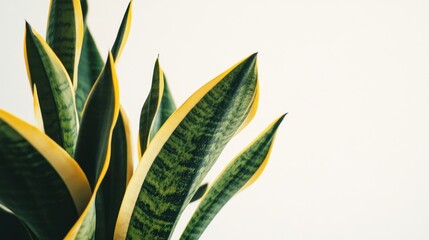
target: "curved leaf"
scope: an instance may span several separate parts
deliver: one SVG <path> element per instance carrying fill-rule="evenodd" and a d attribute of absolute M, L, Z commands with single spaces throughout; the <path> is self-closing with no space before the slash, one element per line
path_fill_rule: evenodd
<path fill-rule="evenodd" d="M 113 131 L 112 142 L 111 157 L 108 170 L 100 187 L 96 200 L 97 217 L 96 238 L 99 239 L 113 239 L 114 228 L 115 226 L 123 196 L 127 185 L 131 177 L 133 168 L 129 122 L 122 107 L 121 106 L 117 122 Z"/>
<path fill-rule="evenodd" d="M 37 87 L 38 104 L 42 115 L 44 129 L 47 135 L 60 145 L 73 157 L 78 131 L 78 120 L 75 106 L 74 91 L 67 73 L 64 67 L 54 53 L 38 33 L 32 30 L 29 24 L 27 23 L 24 49 L 27 66 L 28 77 L 32 88 Z"/>
<path fill-rule="evenodd" d="M 90 91 L 98 77 L 104 65 L 104 63 L 96 46 L 95 42 L 89 29 L 86 26 L 80 60 L 79 62 L 78 79 L 76 93 L 76 106 L 79 117 L 81 117 L 82 111 Z"/>
<path fill-rule="evenodd" d="M 78 66 L 83 39 L 84 30 L 81 4 L 80 0 L 51 0 L 47 28 L 46 41 L 51 47 L 66 68 L 75 88 L 77 85 L 77 76 Z"/>
<path fill-rule="evenodd" d="M 115 239 L 169 239 L 178 218 L 191 199 L 203 179 L 227 143 L 236 132 L 244 120 L 248 119 L 248 113 L 254 112 L 249 110 L 256 106 L 255 97 L 257 83 L 256 54 L 253 54 L 205 85 L 193 95 L 168 119 L 155 137 L 143 156 L 130 182 L 124 197 L 115 231 Z"/>
<path fill-rule="evenodd" d="M 85 31 L 82 49 L 82 52 L 79 63 L 78 79 L 78 83 L 76 91 L 76 104 L 78 113 L 80 117 L 89 93 L 100 73 L 104 64 L 88 26 L 85 26 Z M 132 2 L 130 2 L 125 13 L 115 41 L 112 50 L 113 58 L 116 62 L 122 52 L 129 34 L 132 14 Z"/>
<path fill-rule="evenodd" d="M 47 136 L 34 127 L 0 109 L 0 157 L 0 203 L 9 209 L 25 223 L 39 239 L 58 239 L 64 236 L 84 209 L 91 195 L 90 187 L 86 176 L 74 160 L 59 146 Z"/>
<path fill-rule="evenodd" d="M 189 222 L 180 239 L 183 240 L 193 240 L 198 239 L 215 216 L 226 203 L 240 190 L 254 182 L 262 172 L 268 160 L 276 131 L 284 117 L 284 115 L 275 121 L 266 129 L 243 151 L 237 156 L 231 162 L 219 176 L 204 196 Z"/>
<path fill-rule="evenodd" d="M 98 191 L 108 169 L 111 156 L 111 147 L 113 130 L 119 114 L 119 92 L 117 78 L 112 55 L 109 52 L 109 58 L 99 78 L 96 82 L 89 96 L 83 112 L 76 150 L 75 158 L 86 174 L 90 185 L 93 190 L 93 194 L 85 210 L 73 227 L 66 236 L 67 239 L 86 239 L 94 237 L 95 225 L 95 214 L 94 207 Z"/>
<path fill-rule="evenodd" d="M 155 63 L 153 74 L 151 90 L 142 108 L 140 118 L 138 149 L 138 154 L 139 160 L 145 151 L 154 135 L 155 135 L 170 115 L 174 112 L 176 108 L 166 81 L 165 75 L 159 63 L 159 59 L 157 59 Z"/>
<path fill-rule="evenodd" d="M 118 61 L 119 57 L 120 57 L 126 42 L 128 38 L 131 25 L 132 13 L 132 1 L 130 1 L 128 5 L 124 15 L 114 43 L 111 51 L 115 62 Z"/>

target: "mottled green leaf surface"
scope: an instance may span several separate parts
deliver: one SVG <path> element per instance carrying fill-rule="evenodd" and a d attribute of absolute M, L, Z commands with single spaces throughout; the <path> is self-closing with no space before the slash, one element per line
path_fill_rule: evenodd
<path fill-rule="evenodd" d="M 45 133 L 61 146 L 73 157 L 75 148 L 78 131 L 78 122 L 76 108 L 75 109 L 74 91 L 70 79 L 62 64 L 49 47 L 39 35 L 31 29 L 30 25 L 26 23 L 25 52 L 29 79 L 32 88 L 36 85 L 38 99 L 42 116 Z"/>
<path fill-rule="evenodd" d="M 284 116 L 282 116 L 272 124 L 251 144 L 229 164 L 209 189 L 198 206 L 181 237 L 181 240 L 193 240 L 198 239 L 215 216 L 228 201 L 241 189 L 250 181 L 252 177 L 256 177 L 263 169 L 264 165 L 268 159 L 276 131 Z"/>
<path fill-rule="evenodd" d="M 75 87 L 76 85 L 77 71 L 83 37 L 83 18 L 80 0 L 51 0 L 47 28 L 46 40 L 56 54 L 64 65 Z"/>
<path fill-rule="evenodd" d="M 173 229 L 180 215 L 189 202 L 205 176 L 227 143 L 236 132 L 246 118 L 248 111 L 252 106 L 257 84 L 256 54 L 254 54 L 229 71 L 216 85 L 205 94 L 187 114 L 174 130 L 158 153 L 145 177 L 131 216 L 127 233 L 127 239 L 169 239 Z M 185 114 L 179 109 L 164 123 L 168 126 L 169 120 L 174 121 L 175 115 Z M 159 134 L 153 139 L 166 137 Z"/>

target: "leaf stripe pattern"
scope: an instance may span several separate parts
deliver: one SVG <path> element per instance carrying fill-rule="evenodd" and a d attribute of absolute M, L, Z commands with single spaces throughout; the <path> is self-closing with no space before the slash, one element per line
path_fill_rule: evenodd
<path fill-rule="evenodd" d="M 26 27 L 25 45 L 24 48 L 28 74 L 32 88 L 37 87 L 37 94 L 40 108 L 42 115 L 44 129 L 47 135 L 60 145 L 73 157 L 75 148 L 78 131 L 78 123 L 77 114 L 75 106 L 74 91 L 66 71 L 60 61 L 39 34 L 32 30 L 31 26 L 27 22 Z"/>
<path fill-rule="evenodd" d="M 83 39 L 84 29 L 83 22 L 83 18 L 80 0 L 51 0 L 49 14 L 46 38 L 46 40 L 66 68 L 75 89 L 77 86 L 77 74 L 80 55 Z"/>
<path fill-rule="evenodd" d="M 118 239 L 126 238 L 122 228 L 128 226 L 126 234 L 127 239 L 168 239 L 181 213 L 189 202 L 206 174 L 213 164 L 226 144 L 235 133 L 247 116 L 245 115 L 253 101 L 257 85 L 256 64 L 256 53 L 228 70 L 201 88 L 176 111 L 169 118 L 156 136 L 144 155 L 129 185 L 121 208 L 124 214 L 120 214 L 115 233 Z M 128 204 L 135 206 L 130 217 L 126 216 L 129 214 Z M 137 197 L 132 191 L 141 190 Z"/>
<path fill-rule="evenodd" d="M 275 121 L 257 137 L 257 139 L 252 143 L 229 164 L 209 189 L 201 201 L 197 209 L 193 215 L 180 239 L 183 240 L 191 240 L 198 239 L 215 216 L 228 201 L 239 191 L 253 182 L 260 175 L 268 160 L 276 131 L 284 117 L 284 115 Z"/>

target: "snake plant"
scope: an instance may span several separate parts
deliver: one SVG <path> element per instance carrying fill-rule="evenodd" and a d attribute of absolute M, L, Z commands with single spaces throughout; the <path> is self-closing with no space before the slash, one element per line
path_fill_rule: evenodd
<path fill-rule="evenodd" d="M 28 22 L 25 27 L 24 52 L 30 86 L 33 95 L 35 114 L 38 126 L 32 125 L 0 108 L 0 227 L 2 236 L 11 239 L 169 239 L 182 212 L 192 201 L 199 200 L 199 205 L 183 232 L 180 239 L 198 239 L 211 221 L 228 200 L 255 181 L 263 170 L 269 157 L 276 131 L 284 116 L 279 117 L 240 153 L 236 156 L 210 186 L 203 184 L 204 178 L 230 139 L 246 126 L 255 114 L 258 100 L 257 54 L 252 54 L 204 85 L 176 109 L 164 72 L 157 59 L 155 63 L 150 92 L 141 110 L 137 149 L 138 165 L 133 167 L 129 122 L 119 100 L 118 78 L 115 71 L 115 64 L 121 55 L 130 30 L 132 2 L 127 7 L 115 41 L 104 62 L 100 56 L 86 21 L 87 5 L 86 0 L 51 0 L 46 37 L 42 37 Z"/>

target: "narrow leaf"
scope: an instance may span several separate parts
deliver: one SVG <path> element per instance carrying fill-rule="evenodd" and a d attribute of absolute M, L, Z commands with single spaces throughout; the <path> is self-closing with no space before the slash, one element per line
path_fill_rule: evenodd
<path fill-rule="evenodd" d="M 91 195 L 90 187 L 86 176 L 74 160 L 57 144 L 39 130 L 7 112 L 0 110 L 0 157 L 0 203 L 12 212 L 29 227 L 36 236 L 41 239 L 58 239 L 63 237 L 83 211 Z"/>
<path fill-rule="evenodd" d="M 119 57 L 120 57 L 126 42 L 128 38 L 131 25 L 132 13 L 132 1 L 130 1 L 124 15 L 114 43 L 111 51 L 114 58 L 115 62 L 118 61 Z"/>
<path fill-rule="evenodd" d="M 37 90 L 38 103 L 42 116 L 44 129 L 47 135 L 60 145 L 73 157 L 78 131 L 78 120 L 75 106 L 74 91 L 67 73 L 64 67 L 51 49 L 41 37 L 39 34 L 32 30 L 29 24 L 27 23 L 24 49 L 28 75 L 32 89 L 35 85 Z"/>
<path fill-rule="evenodd" d="M 112 139 L 111 157 L 108 170 L 100 187 L 96 200 L 97 217 L 96 238 L 99 239 L 113 239 L 114 228 L 115 226 L 123 196 L 125 193 L 126 187 L 131 177 L 133 168 L 130 133 L 130 129 L 128 120 L 123 109 L 120 108 L 119 116 L 114 129 Z"/>
<path fill-rule="evenodd" d="M 117 78 L 114 66 L 113 58 L 109 52 L 109 58 L 106 65 L 95 84 L 89 96 L 83 112 L 76 150 L 75 158 L 86 174 L 90 185 L 93 190 L 93 194 L 84 212 L 67 235 L 66 239 L 82 239 L 93 238 L 95 231 L 95 223 L 96 208 L 94 212 L 95 201 L 97 193 L 109 167 L 113 130 L 117 120 L 119 112 L 119 94 Z"/>
<path fill-rule="evenodd" d="M 198 239 L 215 216 L 221 209 L 236 193 L 256 180 L 262 172 L 268 160 L 276 131 L 284 117 L 284 115 L 275 121 L 266 129 L 241 153 L 227 166 L 210 188 L 207 193 L 203 198 L 188 224 L 181 237 L 181 240 L 193 240 Z"/>
<path fill-rule="evenodd" d="M 174 111 L 175 107 L 168 89 L 165 90 L 165 81 L 164 79 L 165 75 L 159 63 L 159 59 L 157 59 L 154 66 L 151 90 L 142 108 L 140 117 L 139 136 L 139 142 L 138 146 L 139 160 L 146 149 L 150 142 L 152 136 L 157 132 L 160 127 L 173 110 Z M 161 108 L 162 104 L 162 100 L 164 100 L 164 112 Z M 163 97 L 165 92 L 167 96 Z"/>
<path fill-rule="evenodd" d="M 115 238 L 120 239 L 168 239 L 180 215 L 189 202 L 205 176 L 227 143 L 246 119 L 250 109 L 255 107 L 255 96 L 257 83 L 256 54 L 254 54 L 234 66 L 201 88 L 184 103 L 178 110 L 174 112 L 155 136 L 142 158 L 139 165 L 130 182 L 124 197 L 115 231 Z"/>
<path fill-rule="evenodd" d="M 46 40 L 56 54 L 64 65 L 76 89 L 77 84 L 77 75 L 78 65 L 83 39 L 84 29 L 83 22 L 83 18 L 80 0 L 51 0 L 47 28 Z"/>
<path fill-rule="evenodd" d="M 82 52 L 79 63 L 78 79 L 78 83 L 76 91 L 76 104 L 78 113 L 80 118 L 80 116 L 89 93 L 99 75 L 104 64 L 93 38 L 89 28 L 85 24 L 85 30 L 82 49 Z M 124 47 L 130 31 L 132 11 L 132 2 L 130 2 L 125 13 L 114 44 L 112 48 L 113 59 L 117 61 Z"/>
<path fill-rule="evenodd" d="M 88 96 L 104 65 L 104 63 L 96 46 L 95 42 L 89 29 L 86 26 L 84 37 L 81 55 L 79 63 L 78 80 L 76 92 L 76 106 L 79 118 L 81 116 L 83 108 Z"/>

